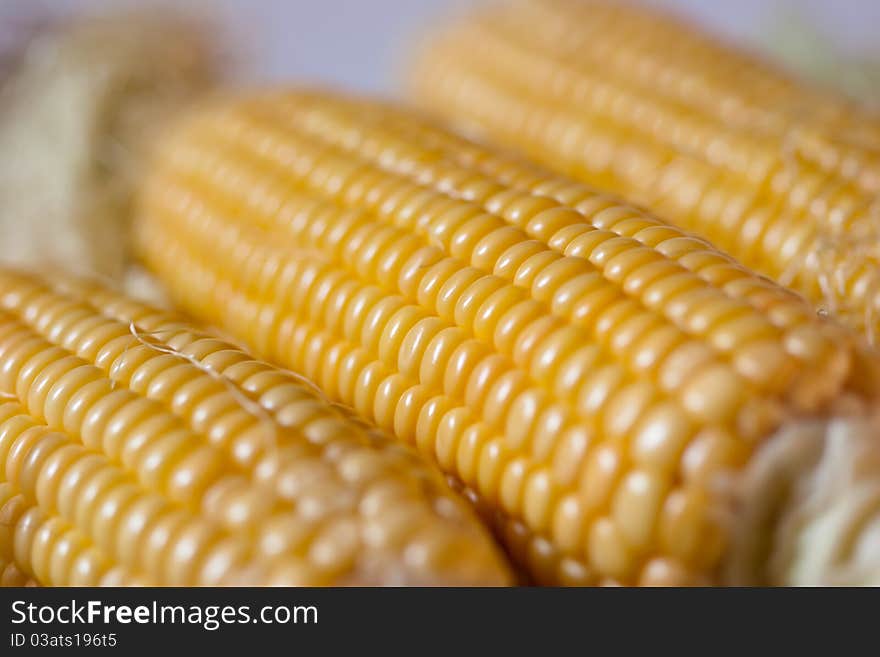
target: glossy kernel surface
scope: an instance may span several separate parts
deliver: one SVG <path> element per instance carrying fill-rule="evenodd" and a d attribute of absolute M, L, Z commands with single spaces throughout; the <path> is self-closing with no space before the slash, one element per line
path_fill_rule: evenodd
<path fill-rule="evenodd" d="M 422 106 L 587 184 L 599 186 L 645 206 L 683 228 L 697 232 L 750 267 L 800 292 L 819 309 L 831 313 L 875 342 L 880 338 L 880 266 L 877 194 L 880 190 L 880 114 L 825 89 L 808 85 L 753 53 L 744 51 L 664 11 L 605 0 L 520 0 L 478 11 L 432 38 L 412 69 L 412 95 Z M 598 204 L 572 185 L 549 185 L 496 162 L 463 154 L 461 159 L 503 176 L 505 182 L 540 189 L 541 194 L 593 213 Z M 639 226 L 602 208 L 602 228 L 632 235 Z M 469 194 L 482 194 L 482 188 L 470 185 Z"/>
<path fill-rule="evenodd" d="M 726 548 L 723 502 L 717 495 L 719 478 L 739 470 L 762 441 L 789 418 L 827 413 L 843 395 L 861 400 L 878 394 L 878 359 L 849 331 L 814 316 L 801 298 L 746 269 L 711 245 L 618 200 L 454 135 L 411 112 L 376 101 L 306 91 L 274 93 L 215 106 L 184 120 L 162 145 L 139 203 L 137 247 L 182 308 L 248 342 L 259 354 L 310 377 L 330 396 L 433 459 L 492 521 L 510 553 L 540 583 L 704 582 L 713 580 Z M 376 526 L 375 539 L 395 535 L 401 524 Z"/>
<path fill-rule="evenodd" d="M 327 400 L 303 378 L 254 359 L 236 346 L 193 328 L 178 317 L 151 308 L 95 283 L 60 275 L 42 277 L 0 269 L 0 582 L 4 585 L 271 585 L 501 585 L 511 580 L 503 557 L 468 505 L 428 463 L 411 450 Z M 401 513 L 406 508 L 409 521 L 377 543 L 374 527 Z"/>

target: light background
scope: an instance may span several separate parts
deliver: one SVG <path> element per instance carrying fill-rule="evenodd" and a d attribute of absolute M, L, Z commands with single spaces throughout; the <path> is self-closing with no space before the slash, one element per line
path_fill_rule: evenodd
<path fill-rule="evenodd" d="M 0 24 L 7 30 L 26 15 L 41 12 L 52 14 L 123 6 L 148 7 L 164 4 L 198 10 L 230 31 L 228 50 L 237 57 L 245 56 L 241 75 L 251 80 L 317 80 L 362 90 L 393 92 L 407 55 L 418 35 L 449 14 L 479 4 L 479 0 L 197 0 L 193 2 L 162 0 L 0 0 Z M 654 0 L 654 3 L 679 9 L 727 34 L 746 41 L 765 41 L 780 17 L 794 11 L 846 50 L 877 49 L 876 31 L 880 23 L 880 0 Z"/>

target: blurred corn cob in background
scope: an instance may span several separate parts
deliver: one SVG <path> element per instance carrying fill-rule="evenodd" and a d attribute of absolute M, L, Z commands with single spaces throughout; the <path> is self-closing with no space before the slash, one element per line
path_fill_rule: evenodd
<path fill-rule="evenodd" d="M 195 112 L 163 138 L 138 201 L 135 239 L 139 252 L 183 308 L 244 340 L 260 354 L 316 380 L 325 393 L 430 456 L 484 506 L 493 508 L 509 549 L 540 583 L 590 584 L 777 583 L 867 583 L 880 581 L 880 447 L 874 418 L 880 385 L 880 362 L 855 333 L 819 317 L 800 297 L 752 273 L 712 246 L 608 195 L 460 138 L 401 109 L 377 102 L 303 90 L 228 101 Z"/>
<path fill-rule="evenodd" d="M 645 205 L 675 224 L 696 231 L 749 266 L 804 294 L 818 310 L 828 310 L 875 341 L 880 319 L 880 116 L 824 90 L 802 84 L 758 57 L 732 48 L 672 17 L 636 5 L 568 0 L 520 0 L 480 12 L 432 39 L 410 76 L 413 96 L 425 106 L 479 134 L 520 149 L 553 168 Z"/>
<path fill-rule="evenodd" d="M 138 177 L 142 145 L 150 140 L 155 130 L 195 96 L 208 90 L 217 79 L 217 55 L 205 32 L 177 14 L 142 12 L 62 18 L 36 28 L 31 38 L 11 45 L 0 104 L 0 263 L 43 267 L 49 262 L 67 269 L 119 278 L 127 274 L 131 263 L 128 235 L 130 192 Z"/>
<path fill-rule="evenodd" d="M 0 509 L 0 583 L 60 585 L 267 585 L 502 585 L 511 579 L 499 550 L 466 503 L 449 489 L 442 475 L 411 450 L 331 404 L 300 378 L 254 359 L 236 347 L 190 327 L 178 317 L 160 312 L 96 284 L 63 276 L 38 277 L 0 269 Z"/>

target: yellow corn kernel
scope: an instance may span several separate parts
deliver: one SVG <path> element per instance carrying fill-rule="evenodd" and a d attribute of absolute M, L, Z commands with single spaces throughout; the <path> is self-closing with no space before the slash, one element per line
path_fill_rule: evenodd
<path fill-rule="evenodd" d="M 816 307 L 832 313 L 874 340 L 880 327 L 880 272 L 877 194 L 880 190 L 880 117 L 826 91 L 812 89 L 752 55 L 741 52 L 679 20 L 654 10 L 606 1 L 520 0 L 480 12 L 437 36 L 415 66 L 411 76 L 413 96 L 431 110 L 488 137 L 517 148 L 553 168 L 647 206 L 670 221 L 702 235 L 749 266 L 804 294 Z M 458 161 L 505 177 L 507 182 L 535 191 L 545 182 L 518 166 L 479 156 L 474 148 Z M 569 184 L 543 188 L 540 193 L 577 207 L 582 193 Z"/>
<path fill-rule="evenodd" d="M 3 269 L 0 276 L 0 559 L 3 583 L 57 585 L 366 584 L 504 584 L 510 579 L 502 557 L 469 508 L 418 455 L 329 402 L 300 377 L 253 359 L 239 348 L 189 327 L 186 323 L 89 282 L 59 276 L 43 278 Z M 390 536 L 384 529 L 403 513 L 408 521 Z"/>
<path fill-rule="evenodd" d="M 775 432 L 800 416 L 828 417 L 844 403 L 856 414 L 866 413 L 880 390 L 880 361 L 851 332 L 813 315 L 802 299 L 743 268 L 713 247 L 636 209 L 454 136 L 415 116 L 381 103 L 316 92 L 289 92 L 218 104 L 182 122 L 163 140 L 139 200 L 136 243 L 142 256 L 182 308 L 246 341 L 262 355 L 304 374 L 337 400 L 392 431 L 433 459 L 490 513 L 511 554 L 539 583 L 686 583 L 716 581 L 733 545 L 724 482 L 741 471 Z M 574 191 L 567 205 L 521 185 L 537 187 Z M 772 353 L 760 367 L 754 355 Z"/>
<path fill-rule="evenodd" d="M 298 423 L 303 408 L 308 414 L 313 406 L 285 404 L 284 387 L 277 391 L 269 387 L 290 383 L 290 373 L 279 371 L 271 365 L 253 360 L 244 352 L 211 336 L 195 331 L 184 318 L 171 312 L 161 311 L 91 280 L 47 275 L 58 290 L 80 301 L 88 302 L 108 316 L 128 324 L 133 322 L 188 357 L 195 357 L 254 394 L 261 395 L 260 400 L 284 424 Z M 516 523 L 498 513 L 454 477 L 448 477 L 448 484 L 472 504 L 482 520 L 501 536 L 516 535 L 518 541 L 512 556 L 528 571 L 536 571 L 539 567 L 545 571 L 562 573 L 565 583 L 571 585 L 586 585 L 594 583 L 594 576 L 576 562 L 566 557 L 551 543 L 533 533 L 520 523 Z M 348 478 L 362 479 L 372 470 L 364 466 L 382 467 L 383 459 L 366 452 L 358 452 L 344 462 Z M 486 477 L 497 471 L 501 450 L 489 448 L 481 451 L 480 477 Z M 334 405 L 335 410 L 345 414 L 352 423 L 358 423 L 368 430 L 373 426 L 357 416 L 346 406 Z M 377 489 L 368 503 L 374 505 L 386 495 L 395 495 L 394 486 Z M 371 536 L 378 541 L 387 541 L 386 524 L 370 526 Z M 527 572 L 519 575 L 524 582 L 529 580 Z M 309 334 L 310 339 L 321 340 L 319 335 Z M 374 515 L 383 508 L 377 506 Z"/>

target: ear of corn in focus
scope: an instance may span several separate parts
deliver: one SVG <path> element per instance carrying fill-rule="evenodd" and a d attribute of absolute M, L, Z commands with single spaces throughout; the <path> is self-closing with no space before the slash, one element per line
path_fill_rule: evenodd
<path fill-rule="evenodd" d="M 413 96 L 426 107 L 480 134 L 517 148 L 557 170 L 647 206 L 667 220 L 701 234 L 745 264 L 804 294 L 817 309 L 830 312 L 874 341 L 880 321 L 880 116 L 829 92 L 803 84 L 754 55 L 736 50 L 666 14 L 626 3 L 562 0 L 521 0 L 484 10 L 438 34 L 419 58 L 410 75 Z"/>
<path fill-rule="evenodd" d="M 300 377 L 258 361 L 240 349 L 182 321 L 92 283 L 60 275 L 39 277 L 10 270 L 0 272 L 0 583 L 54 585 L 499 585 L 511 581 L 503 558 L 466 503 L 449 490 L 442 476 L 411 450 L 329 402 Z"/>
<path fill-rule="evenodd" d="M 392 105 L 317 91 L 293 91 L 216 102 L 177 124 L 161 142 L 139 198 L 135 240 L 141 255 L 183 309 L 247 342 L 259 354 L 305 375 L 335 399 L 430 457 L 484 508 L 493 509 L 509 550 L 540 584 L 866 583 L 880 574 L 876 529 L 880 516 L 880 465 L 874 411 L 880 386 L 880 361 L 853 332 L 818 316 L 801 297 L 749 271 L 709 243 L 610 196 L 461 138 Z"/>

